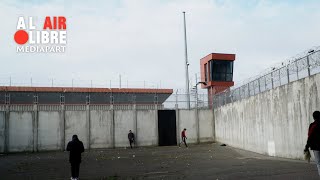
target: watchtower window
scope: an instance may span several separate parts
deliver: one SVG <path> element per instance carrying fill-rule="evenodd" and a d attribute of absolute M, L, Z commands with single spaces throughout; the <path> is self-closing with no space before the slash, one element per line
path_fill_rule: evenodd
<path fill-rule="evenodd" d="M 204 68 L 205 70 L 205 82 L 209 81 L 208 80 L 208 70 L 207 63 L 206 63 Z"/>
<path fill-rule="evenodd" d="M 212 61 L 211 62 L 211 70 L 212 80 L 215 81 L 232 81 L 233 79 L 233 61 L 219 60 L 214 60 Z"/>

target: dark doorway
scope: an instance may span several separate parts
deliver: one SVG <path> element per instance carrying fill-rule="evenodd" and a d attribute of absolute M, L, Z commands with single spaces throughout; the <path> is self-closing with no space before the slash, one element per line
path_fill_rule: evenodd
<path fill-rule="evenodd" d="M 158 132 L 159 142 L 159 146 L 164 146 L 177 145 L 176 130 L 176 114 L 175 110 L 158 110 Z"/>

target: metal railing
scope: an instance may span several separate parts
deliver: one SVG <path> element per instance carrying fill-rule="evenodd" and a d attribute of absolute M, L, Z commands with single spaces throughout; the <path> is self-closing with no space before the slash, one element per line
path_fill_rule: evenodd
<path fill-rule="evenodd" d="M 252 80 L 250 80 L 246 83 L 239 87 L 231 88 L 217 94 L 213 98 L 213 104 L 214 108 L 222 106 L 226 104 L 248 98 L 255 95 L 269 90 L 289 83 L 315 74 L 320 73 L 320 47 L 316 47 L 316 48 L 300 54 L 290 59 L 286 62 L 281 63 L 280 65 L 267 70 L 267 74 L 266 72 Z"/>

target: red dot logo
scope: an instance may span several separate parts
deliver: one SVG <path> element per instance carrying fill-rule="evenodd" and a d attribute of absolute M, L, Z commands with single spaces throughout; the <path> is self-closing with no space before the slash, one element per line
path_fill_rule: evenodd
<path fill-rule="evenodd" d="M 23 30 L 19 30 L 15 33 L 14 38 L 15 42 L 18 44 L 22 45 L 26 43 L 27 42 L 29 37 L 27 32 Z"/>

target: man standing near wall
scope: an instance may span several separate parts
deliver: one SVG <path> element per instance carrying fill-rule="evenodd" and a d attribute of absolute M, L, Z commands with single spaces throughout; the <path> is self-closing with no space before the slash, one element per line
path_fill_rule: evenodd
<path fill-rule="evenodd" d="M 314 122 L 310 124 L 308 132 L 308 138 L 307 143 L 305 147 L 305 152 L 308 151 L 309 147 L 313 150 L 316 164 L 317 166 L 319 177 L 320 175 L 320 113 L 319 111 L 315 111 L 313 114 Z"/>
<path fill-rule="evenodd" d="M 188 147 L 186 141 L 187 137 L 186 136 L 186 128 L 184 128 L 184 129 L 181 133 L 181 140 L 182 140 L 179 144 L 179 148 L 181 144 L 183 142 L 184 143 L 186 147 Z"/>
<path fill-rule="evenodd" d="M 69 161 L 71 164 L 71 173 L 72 175 L 71 180 L 78 180 L 79 176 L 79 171 L 81 160 L 81 153 L 84 152 L 84 147 L 82 142 L 78 139 L 77 135 L 73 135 L 72 137 L 72 141 L 69 142 L 67 146 L 67 151 L 70 151 Z"/>
<path fill-rule="evenodd" d="M 133 148 L 132 145 L 133 143 L 134 145 L 134 140 L 135 142 L 134 138 L 135 140 L 134 135 L 131 130 L 129 130 L 128 137 L 128 139 L 130 144 L 131 150 Z"/>

